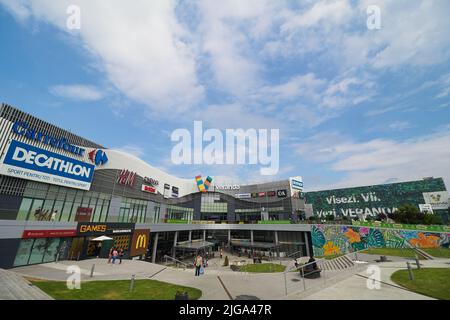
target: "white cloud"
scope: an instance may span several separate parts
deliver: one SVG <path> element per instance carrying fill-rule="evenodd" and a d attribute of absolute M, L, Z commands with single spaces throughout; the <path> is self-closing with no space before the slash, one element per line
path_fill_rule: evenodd
<path fill-rule="evenodd" d="M 110 81 L 128 97 L 145 104 L 154 110 L 164 111 L 169 108 L 173 111 L 185 111 L 202 98 L 204 89 L 198 82 L 196 74 L 196 58 L 189 31 L 178 22 L 175 12 L 176 1 L 134 1 L 132 5 L 119 0 L 99 1 L 80 0 L 76 1 L 66 0 L 55 1 L 51 0 L 33 1 L 22 0 L 20 6 L 26 13 L 27 9 L 33 17 L 41 21 L 49 22 L 64 32 L 78 40 L 78 44 L 86 49 L 98 63 Z M 66 28 L 67 6 L 77 4 L 81 10 L 81 30 L 72 31 Z M 9 6 L 10 11 L 20 18 L 27 17 Z"/>
<path fill-rule="evenodd" d="M 111 149 L 123 152 L 123 153 L 130 154 L 138 158 L 142 158 L 145 154 L 145 150 L 142 147 L 134 145 L 124 145 L 124 146 L 112 148 Z"/>
<path fill-rule="evenodd" d="M 49 92 L 55 96 L 67 98 L 76 100 L 95 101 L 103 99 L 104 97 L 103 93 L 98 89 L 92 86 L 77 84 L 72 85 L 56 85 L 49 88 Z"/>
<path fill-rule="evenodd" d="M 388 127 L 393 130 L 396 131 L 402 131 L 411 128 L 411 124 L 407 121 L 394 121 L 396 122 L 390 123 Z"/>
<path fill-rule="evenodd" d="M 315 161 L 323 163 L 332 171 L 345 174 L 345 178 L 335 183 L 328 185 L 316 186 L 315 189 L 326 188 L 334 188 L 383 183 L 394 180 L 402 181 L 418 179 L 430 176 L 443 177 L 450 184 L 450 172 L 448 168 L 448 159 L 450 159 L 450 133 L 449 129 L 434 134 L 401 141 L 389 139 L 375 139 L 364 142 L 354 142 L 348 137 L 333 133 L 322 134 L 312 137 L 309 141 L 297 146 L 297 151 L 300 155 L 309 156 Z"/>

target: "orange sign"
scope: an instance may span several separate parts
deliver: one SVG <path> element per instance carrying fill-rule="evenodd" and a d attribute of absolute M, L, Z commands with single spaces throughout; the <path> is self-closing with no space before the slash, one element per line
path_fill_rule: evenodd
<path fill-rule="evenodd" d="M 131 245 L 130 254 L 131 257 L 138 256 L 145 254 L 147 252 L 148 244 L 149 244 L 150 230 L 148 229 L 136 229 L 134 233 Z"/>

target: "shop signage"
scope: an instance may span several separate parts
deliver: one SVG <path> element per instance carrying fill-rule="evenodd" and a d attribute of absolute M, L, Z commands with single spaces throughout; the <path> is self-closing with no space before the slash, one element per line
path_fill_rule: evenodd
<path fill-rule="evenodd" d="M 164 184 L 164 188 L 165 190 L 169 190 L 170 189 L 170 185 L 168 184 Z"/>
<path fill-rule="evenodd" d="M 55 148 L 63 150 L 74 154 L 81 157 L 84 156 L 85 149 L 71 144 L 64 138 L 57 138 L 44 133 L 30 127 L 28 123 L 23 121 L 18 121 L 12 126 L 12 131 L 16 134 L 20 136 L 26 137 L 27 139 L 36 141 L 45 144 L 49 145 Z"/>
<path fill-rule="evenodd" d="M 141 190 L 145 192 L 156 194 L 157 194 L 157 191 L 155 187 L 146 185 L 142 185 L 142 189 Z"/>
<path fill-rule="evenodd" d="M 215 188 L 217 190 L 238 190 L 240 189 L 240 185 L 216 185 Z"/>
<path fill-rule="evenodd" d="M 277 190 L 277 197 L 279 198 L 283 198 L 287 197 L 287 190 L 285 189 L 281 190 Z"/>
<path fill-rule="evenodd" d="M 258 193 L 251 193 L 251 198 L 258 198 Z"/>
<path fill-rule="evenodd" d="M 292 182 L 292 187 L 293 189 L 302 190 L 303 186 L 303 182 L 298 180 L 293 179 L 291 180 Z"/>
<path fill-rule="evenodd" d="M 136 179 L 137 174 L 134 172 L 125 169 L 120 171 L 116 182 L 119 184 L 127 186 L 134 187 Z"/>
<path fill-rule="evenodd" d="M 93 210 L 92 208 L 86 207 L 78 207 L 75 218 L 75 221 L 80 222 L 89 222 L 91 218 Z"/>
<path fill-rule="evenodd" d="M 276 194 L 276 192 L 274 191 L 268 191 L 267 194 L 268 197 L 274 197 Z"/>
<path fill-rule="evenodd" d="M 235 194 L 235 198 L 240 199 L 245 199 L 250 198 L 252 197 L 250 193 L 243 193 L 239 194 Z"/>
<path fill-rule="evenodd" d="M 136 229 L 134 232 L 131 244 L 130 255 L 131 257 L 138 256 L 145 254 L 147 251 L 149 240 L 150 234 L 150 230 L 148 229 Z"/>
<path fill-rule="evenodd" d="M 425 192 L 423 193 L 423 197 L 424 199 L 426 204 L 430 204 L 432 208 L 432 209 L 439 210 L 447 210 L 449 207 L 449 196 L 447 192 L 445 191 L 439 191 L 437 192 Z"/>
<path fill-rule="evenodd" d="M 134 230 L 135 224 L 131 223 L 95 223 L 79 222 L 77 228 L 77 236 L 93 236 L 106 235 L 127 234 L 131 234 Z"/>
<path fill-rule="evenodd" d="M 88 153 L 90 161 L 93 163 L 97 166 L 103 165 L 107 163 L 108 162 L 108 158 L 106 154 L 103 150 L 98 150 L 96 149 Z"/>
<path fill-rule="evenodd" d="M 157 186 L 159 185 L 159 181 L 155 179 L 147 177 L 144 177 L 144 183 L 148 184 L 152 186 Z"/>
<path fill-rule="evenodd" d="M 266 193 L 264 192 L 259 192 L 258 195 L 260 197 L 265 197 L 266 195 Z"/>
<path fill-rule="evenodd" d="M 172 186 L 172 197 L 178 197 L 179 193 L 179 188 L 174 186 Z"/>
<path fill-rule="evenodd" d="M 3 159 L 3 164 L 0 168 L 0 174 L 30 180 L 80 189 L 89 190 L 93 177 L 95 166 L 87 163 L 83 162 L 52 152 L 33 146 L 14 140 L 12 140 L 8 150 Z"/>
<path fill-rule="evenodd" d="M 433 209 L 431 204 L 419 204 L 420 213 L 421 212 L 425 213 L 424 212 L 428 213 L 433 214 Z"/>
<path fill-rule="evenodd" d="M 69 237 L 75 237 L 77 233 L 77 232 L 76 228 L 72 230 L 24 230 L 23 233 L 22 238 L 26 239 L 31 238 L 48 238 Z"/>

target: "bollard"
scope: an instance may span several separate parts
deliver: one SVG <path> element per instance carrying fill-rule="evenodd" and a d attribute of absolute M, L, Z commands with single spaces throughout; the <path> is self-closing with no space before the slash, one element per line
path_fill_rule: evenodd
<path fill-rule="evenodd" d="M 90 278 L 91 277 L 92 278 L 94 274 L 95 264 L 93 264 L 91 268 Z"/>
<path fill-rule="evenodd" d="M 409 275 L 409 279 L 412 280 L 414 280 L 414 277 L 411 266 L 409 262 L 406 262 L 407 264 L 408 271 Z"/>
<path fill-rule="evenodd" d="M 417 253 L 415 256 L 415 260 L 417 267 L 417 269 L 421 269 L 418 256 L 417 257 Z"/>
<path fill-rule="evenodd" d="M 134 273 L 131 278 L 130 286 L 129 290 L 131 294 L 132 293 L 134 288 L 135 277 Z"/>

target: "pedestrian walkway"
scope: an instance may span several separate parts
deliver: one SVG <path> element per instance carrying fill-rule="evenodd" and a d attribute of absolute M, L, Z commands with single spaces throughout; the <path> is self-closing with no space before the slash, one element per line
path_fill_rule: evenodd
<path fill-rule="evenodd" d="M 29 282 L 21 276 L 13 272 L 1 269 L 0 270 L 0 300 L 53 300 L 52 298 L 38 288 L 34 286 Z"/>

